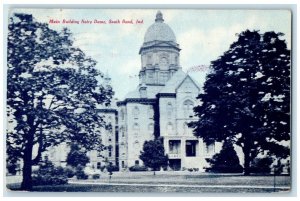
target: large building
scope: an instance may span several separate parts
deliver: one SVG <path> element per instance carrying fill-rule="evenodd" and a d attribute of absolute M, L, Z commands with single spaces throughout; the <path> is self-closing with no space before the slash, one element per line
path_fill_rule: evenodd
<path fill-rule="evenodd" d="M 113 101 L 111 107 L 99 108 L 99 114 L 103 116 L 106 122 L 111 128 L 107 130 L 103 129 L 102 142 L 107 148 L 100 153 L 93 151 L 89 152 L 90 162 L 89 166 L 94 169 L 99 169 L 103 165 L 110 163 L 118 166 L 121 171 L 135 165 L 143 165 L 143 163 L 139 158 L 143 145 L 146 140 L 151 140 L 159 136 L 163 138 L 165 151 L 169 158 L 169 170 L 181 170 L 191 168 L 195 168 L 203 171 L 208 165 L 205 159 L 210 157 L 220 150 L 220 145 L 211 144 L 207 146 L 201 139 L 194 136 L 191 129 L 187 125 L 189 122 L 197 120 L 193 112 L 193 107 L 198 104 L 196 98 L 199 94 L 201 90 L 199 85 L 193 78 L 183 71 L 180 62 L 180 47 L 176 40 L 176 37 L 173 31 L 164 21 L 162 13 L 158 11 L 154 22 L 148 29 L 145 34 L 143 43 L 139 51 L 141 58 L 141 66 L 139 74 L 139 83 L 135 90 L 128 93 L 122 101 Z M 110 82 L 109 78 L 106 76 L 106 85 Z M 55 161 L 61 161 L 61 156 L 57 159 L 51 158 Z"/>
<path fill-rule="evenodd" d="M 119 144 L 119 163 L 120 169 L 125 169 L 136 164 L 143 164 L 139 158 L 140 152 L 145 141 L 154 139 L 155 135 L 163 137 L 165 151 L 169 158 L 169 168 L 173 170 L 178 170 L 186 168 L 198 168 L 202 170 L 207 164 L 205 158 L 210 157 L 215 153 L 216 149 L 215 145 L 206 146 L 202 140 L 193 136 L 192 131 L 186 124 L 196 119 L 193 112 L 193 108 L 197 103 L 197 97 L 200 92 L 199 84 L 191 77 L 187 73 L 183 72 L 180 63 L 180 47 L 176 40 L 176 37 L 173 31 L 164 21 L 162 13 L 159 10 L 156 15 L 155 21 L 148 29 L 145 34 L 143 43 L 139 51 L 141 58 L 141 68 L 139 74 L 139 83 L 136 89 L 128 93 L 123 101 L 117 102 L 118 110 Z"/>

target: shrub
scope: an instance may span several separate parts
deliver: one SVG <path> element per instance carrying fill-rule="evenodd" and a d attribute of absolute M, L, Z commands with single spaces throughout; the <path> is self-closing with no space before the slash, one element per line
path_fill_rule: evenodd
<path fill-rule="evenodd" d="M 100 174 L 93 174 L 92 177 L 94 179 L 100 179 Z"/>
<path fill-rule="evenodd" d="M 79 145 L 75 144 L 73 144 L 72 143 L 70 152 L 68 153 L 66 161 L 67 161 L 67 164 L 73 167 L 77 167 L 78 165 L 85 166 L 86 166 L 86 164 L 90 162 L 90 160 L 88 156 L 87 157 L 86 152 L 82 151 Z"/>
<path fill-rule="evenodd" d="M 7 169 L 8 173 L 12 175 L 16 175 L 17 171 L 17 164 L 15 163 L 8 162 L 7 165 Z"/>
<path fill-rule="evenodd" d="M 188 168 L 187 170 L 190 172 L 194 171 L 193 170 L 193 168 Z"/>
<path fill-rule="evenodd" d="M 206 168 L 207 173 L 208 172 L 223 173 L 241 173 L 243 172 L 243 168 L 240 164 L 239 159 L 235 150 L 231 142 L 229 142 L 225 141 L 220 152 L 220 153 L 214 155 L 213 158 L 209 159 L 205 159 L 210 163 L 211 167 L 210 168 Z"/>
<path fill-rule="evenodd" d="M 252 163 L 250 170 L 253 174 L 254 173 L 269 174 L 271 172 L 271 168 L 270 167 L 273 162 L 273 158 L 269 157 L 264 157 L 266 158 L 255 158 Z"/>
<path fill-rule="evenodd" d="M 78 165 L 76 169 L 76 170 L 75 174 L 77 179 L 81 179 L 84 180 L 88 179 L 88 175 L 86 174 L 85 173 L 82 166 L 80 165 Z"/>
<path fill-rule="evenodd" d="M 71 167 L 66 167 L 65 170 L 65 172 L 68 178 L 71 178 L 75 176 L 75 170 Z"/>
<path fill-rule="evenodd" d="M 62 167 L 56 167 L 49 161 L 44 164 L 40 166 L 40 168 L 36 171 L 33 172 L 33 178 L 32 176 L 33 181 L 33 185 L 57 185 L 66 184 L 68 181 L 67 175 Z"/>
<path fill-rule="evenodd" d="M 147 167 L 138 165 L 134 165 L 134 166 L 129 167 L 129 170 L 134 172 L 135 171 L 147 171 Z"/>
<path fill-rule="evenodd" d="M 119 171 L 119 167 L 115 165 L 108 165 L 106 168 L 108 172 L 115 172 Z"/>

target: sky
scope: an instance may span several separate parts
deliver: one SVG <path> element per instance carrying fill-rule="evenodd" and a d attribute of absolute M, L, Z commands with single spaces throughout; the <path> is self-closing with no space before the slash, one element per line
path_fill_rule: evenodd
<path fill-rule="evenodd" d="M 115 98 L 122 100 L 127 93 L 135 89 L 139 83 L 138 78 L 138 74 L 141 67 L 141 59 L 138 53 L 143 43 L 145 33 L 149 26 L 154 23 L 156 13 L 158 9 L 46 9 L 12 9 L 9 13 L 19 12 L 32 14 L 37 21 L 48 23 L 52 20 L 60 21 L 60 23 L 50 23 L 49 27 L 55 30 L 59 31 L 64 27 L 68 27 L 73 34 L 74 42 L 74 46 L 78 47 L 98 62 L 96 68 L 111 77 L 113 90 L 115 91 Z M 286 35 L 281 38 L 286 39 L 289 50 L 291 47 L 291 16 L 289 10 L 217 10 L 195 9 L 161 9 L 165 22 L 171 27 L 175 34 L 177 41 L 181 48 L 180 59 L 180 64 L 185 72 L 189 72 L 190 75 L 202 85 L 205 81 L 205 77 L 208 69 L 202 66 L 209 66 L 210 62 L 215 60 L 225 52 L 233 42 L 237 40 L 237 34 L 247 29 L 252 30 L 260 30 L 261 33 L 268 31 L 282 32 Z M 99 21 L 120 20 L 133 20 L 134 24 L 100 24 L 94 23 L 95 20 Z M 62 23 L 64 19 L 67 20 L 79 21 L 79 23 L 69 24 Z M 85 23 L 81 23 L 82 20 L 91 21 L 91 24 Z M 142 23 L 136 24 L 136 20 L 142 21 Z M 200 66 L 197 71 L 195 66 Z"/>

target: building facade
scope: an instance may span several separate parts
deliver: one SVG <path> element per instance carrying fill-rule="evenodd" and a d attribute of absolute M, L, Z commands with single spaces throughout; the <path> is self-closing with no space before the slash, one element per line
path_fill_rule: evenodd
<path fill-rule="evenodd" d="M 193 107 L 198 104 L 196 98 L 201 91 L 199 84 L 193 78 L 183 71 L 180 62 L 180 47 L 176 41 L 176 37 L 173 31 L 164 21 L 162 13 L 158 11 L 154 22 L 148 29 L 145 34 L 143 43 L 139 51 L 141 59 L 141 68 L 139 74 L 139 83 L 135 90 L 128 93 L 122 102 L 114 99 L 109 107 L 103 107 L 99 108 L 99 115 L 103 116 L 108 128 L 102 128 L 102 141 L 105 148 L 102 152 L 93 151 L 87 152 L 91 162 L 87 166 L 93 170 L 99 169 L 103 166 L 110 164 L 118 166 L 120 171 L 126 171 L 130 167 L 136 165 L 143 165 L 143 163 L 139 158 L 141 152 L 145 141 L 153 140 L 156 137 L 162 137 L 165 151 L 169 158 L 169 170 L 181 170 L 193 168 L 203 171 L 208 165 L 205 159 L 210 158 L 221 149 L 221 144 L 214 144 L 206 145 L 201 139 L 194 136 L 191 129 L 187 125 L 189 122 L 197 120 L 193 112 Z M 56 154 L 55 148 L 46 155 L 56 164 L 63 165 L 61 161 L 65 161 L 66 155 Z M 110 84 L 110 79 L 107 75 L 105 78 L 105 84 Z"/>
<path fill-rule="evenodd" d="M 158 11 L 154 22 L 145 33 L 144 40 L 139 52 L 141 59 L 141 69 L 139 73 L 139 84 L 136 89 L 128 93 L 123 101 L 117 102 L 119 121 L 119 166 L 121 170 L 137 164 L 143 165 L 139 157 L 143 145 L 146 140 L 151 140 L 158 136 L 163 137 L 165 151 L 169 158 L 169 170 L 179 170 L 187 168 L 196 168 L 202 170 L 207 164 L 205 158 L 209 158 L 219 150 L 220 146 L 216 147 L 212 144 L 208 146 L 200 139 L 193 136 L 192 131 L 187 125 L 191 121 L 197 120 L 193 112 L 193 107 L 198 104 L 196 98 L 200 92 L 199 84 L 191 77 L 187 73 L 183 72 L 180 63 L 180 48 L 173 31 L 164 21 L 162 13 Z"/>

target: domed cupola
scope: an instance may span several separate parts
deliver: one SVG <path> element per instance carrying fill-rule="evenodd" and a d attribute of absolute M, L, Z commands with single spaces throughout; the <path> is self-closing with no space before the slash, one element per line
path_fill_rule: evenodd
<path fill-rule="evenodd" d="M 176 44 L 176 39 L 175 35 L 173 31 L 164 21 L 162 13 L 159 10 L 156 15 L 155 23 L 150 26 L 147 30 L 144 37 L 144 43 L 146 43 L 154 41 L 164 41 L 175 42 Z"/>
<path fill-rule="evenodd" d="M 144 41 L 139 53 L 141 56 L 141 70 L 139 74 L 140 80 L 140 84 L 153 85 L 164 85 L 180 67 L 179 61 L 180 51 L 181 50 L 176 42 L 176 38 L 174 33 L 172 29 L 164 22 L 163 15 L 159 10 L 156 15 L 155 21 L 147 30 L 144 37 Z"/>

